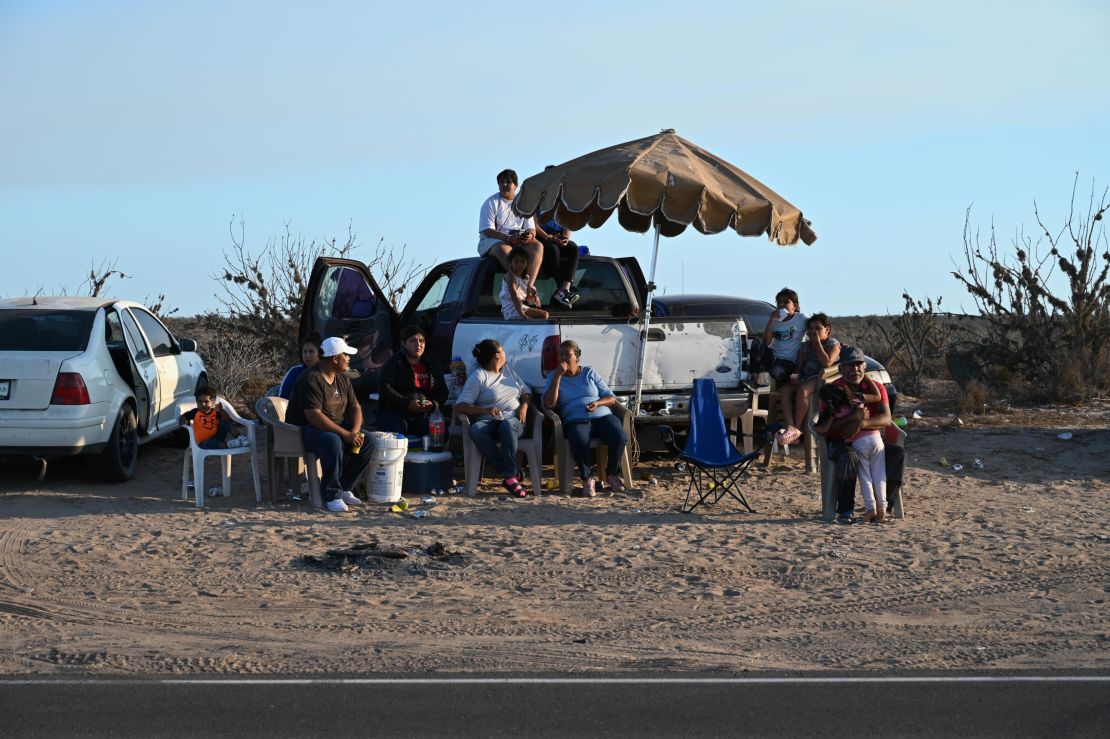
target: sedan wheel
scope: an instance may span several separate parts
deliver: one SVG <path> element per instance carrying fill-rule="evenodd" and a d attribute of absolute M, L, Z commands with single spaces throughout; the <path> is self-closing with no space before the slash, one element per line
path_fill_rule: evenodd
<path fill-rule="evenodd" d="M 133 410 L 125 404 L 121 409 L 107 445 L 99 458 L 100 473 L 105 480 L 113 482 L 123 482 L 132 478 L 137 466 L 139 444 L 136 418 Z"/>

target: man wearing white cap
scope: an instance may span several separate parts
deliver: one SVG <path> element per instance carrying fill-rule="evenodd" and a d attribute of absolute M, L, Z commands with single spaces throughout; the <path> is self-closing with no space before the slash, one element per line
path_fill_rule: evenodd
<path fill-rule="evenodd" d="M 322 497 L 326 508 L 333 512 L 346 512 L 349 505 L 363 505 L 350 489 L 361 475 L 370 459 L 370 453 L 353 454 L 351 450 L 362 446 L 364 439 L 361 429 L 362 411 L 346 372 L 352 355 L 358 352 L 339 337 L 330 337 L 321 342 L 319 363 L 301 374 L 297 381 L 286 415 L 287 423 L 301 426 L 306 450 L 316 455 L 322 466 Z"/>

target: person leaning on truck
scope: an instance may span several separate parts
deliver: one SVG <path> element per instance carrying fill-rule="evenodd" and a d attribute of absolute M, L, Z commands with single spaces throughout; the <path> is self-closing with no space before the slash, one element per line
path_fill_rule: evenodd
<path fill-rule="evenodd" d="M 585 497 L 595 497 L 597 481 L 593 471 L 593 451 L 590 446 L 591 439 L 598 438 L 606 445 L 608 453 L 607 481 L 614 493 L 623 492 L 624 486 L 619 475 L 619 466 L 627 439 L 620 421 L 608 408 L 616 402 L 615 396 L 597 372 L 591 367 L 580 365 L 581 350 L 578 344 L 570 339 L 560 343 L 558 351 L 559 364 L 548 378 L 543 400 L 545 407 L 556 410 L 561 419 L 564 435 L 570 445 L 572 454 L 579 467 Z"/>
<path fill-rule="evenodd" d="M 379 430 L 421 436 L 428 434 L 428 419 L 433 410 L 447 399 L 447 391 L 442 372 L 431 360 L 424 356 L 426 341 L 425 335 L 419 327 L 409 326 L 401 332 L 401 349 L 392 355 L 381 368 L 378 376 L 379 402 L 376 425 Z"/>
<path fill-rule="evenodd" d="M 529 260 L 525 271 L 529 291 L 534 291 L 545 247 L 536 237 L 536 229 L 532 217 L 523 218 L 513 213 L 512 204 L 517 192 L 518 180 L 516 172 L 510 169 L 505 169 L 497 175 L 498 191 L 484 202 L 480 211 L 478 252 L 480 256 L 491 256 L 497 259 L 506 272 L 510 271 L 509 255 L 513 247 L 520 247 L 527 252 Z"/>

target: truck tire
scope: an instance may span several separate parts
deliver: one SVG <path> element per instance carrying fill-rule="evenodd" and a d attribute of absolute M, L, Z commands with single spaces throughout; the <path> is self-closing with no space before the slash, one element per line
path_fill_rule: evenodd
<path fill-rule="evenodd" d="M 98 464 L 101 477 L 110 482 L 123 482 L 132 478 L 137 467 L 139 443 L 137 423 L 134 410 L 126 404 L 121 407 L 106 448 L 99 455 Z"/>

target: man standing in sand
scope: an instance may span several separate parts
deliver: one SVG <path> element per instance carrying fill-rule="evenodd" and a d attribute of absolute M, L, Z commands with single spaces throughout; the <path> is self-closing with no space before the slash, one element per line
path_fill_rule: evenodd
<path fill-rule="evenodd" d="M 305 449 L 318 457 L 322 467 L 322 496 L 326 509 L 333 512 L 347 512 L 349 505 L 363 505 L 350 489 L 361 475 L 370 459 L 370 453 L 360 453 L 364 438 L 361 428 L 363 418 L 361 408 L 346 372 L 350 363 L 350 356 L 358 352 L 339 337 L 330 337 L 320 343 L 321 358 L 317 365 L 303 372 L 296 384 L 286 415 L 286 422 L 302 427 Z"/>

